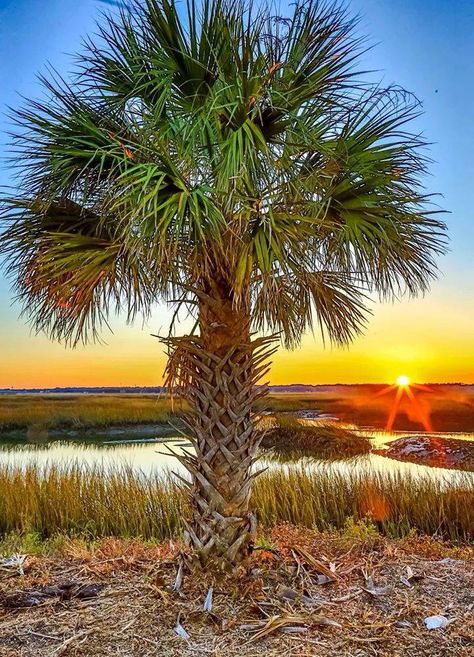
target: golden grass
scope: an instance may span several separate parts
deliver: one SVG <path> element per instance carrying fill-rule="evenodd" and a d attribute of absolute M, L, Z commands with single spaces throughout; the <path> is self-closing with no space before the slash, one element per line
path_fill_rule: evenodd
<path fill-rule="evenodd" d="M 33 465 L 23 468 L 12 466 L 0 466 L 0 534 L 15 531 L 38 533 L 42 536 L 49 536 L 59 532 L 93 538 L 111 535 L 124 537 L 137 536 L 161 539 L 178 534 L 181 530 L 181 521 L 186 505 L 184 497 L 170 481 L 158 474 L 147 476 L 138 476 L 131 468 L 124 466 L 105 472 L 100 465 L 85 468 L 78 463 L 71 463 L 67 470 L 62 470 L 53 465 L 40 468 Z"/>
<path fill-rule="evenodd" d="M 2 394 L 0 398 L 0 432 L 11 429 L 23 429 L 37 425 L 49 428 L 79 428 L 105 427 L 115 425 L 161 423 L 167 421 L 171 413 L 179 413 L 180 405 L 172 410 L 169 398 L 148 394 L 58 394 L 12 395 Z M 316 410 L 334 415 L 345 422 L 362 426 L 385 427 L 394 395 L 375 396 L 381 386 L 339 386 L 332 389 L 305 393 L 273 392 L 256 406 L 256 411 L 264 409 L 277 413 L 304 410 Z M 432 386 L 432 393 L 417 393 L 420 403 L 430 415 L 435 431 L 474 431 L 474 387 L 453 386 Z M 395 425 L 395 429 L 418 430 L 424 428 L 413 417 L 412 409 L 407 407 L 408 402 L 404 398 Z"/>
<path fill-rule="evenodd" d="M 448 488 L 438 481 L 404 475 L 363 471 L 340 473 L 329 471 L 317 472 L 303 466 L 268 470 L 256 479 L 252 502 L 263 525 L 269 527 L 282 521 L 320 530 L 344 528 L 348 522 L 357 522 L 361 519 L 369 520 L 382 533 L 395 537 L 407 535 L 412 530 L 457 541 L 474 541 L 474 481 L 468 477 Z M 12 532 L 37 533 L 42 537 L 63 533 L 94 539 L 101 536 L 136 537 L 159 540 L 178 536 L 182 529 L 182 519 L 187 515 L 187 502 L 183 494 L 170 480 L 157 473 L 146 477 L 123 466 L 107 472 L 98 465 L 84 469 L 79 463 L 72 463 L 65 471 L 51 465 L 45 468 L 5 466 L 0 467 L 0 535 Z"/>
<path fill-rule="evenodd" d="M 179 414 L 185 406 L 177 398 L 172 404 L 170 398 L 164 395 L 150 394 L 46 394 L 0 394 L 0 432 L 19 429 L 35 428 L 60 429 L 102 428 L 116 425 L 165 423 L 175 414 Z M 312 395 L 275 394 L 269 396 L 265 402 L 265 407 L 277 412 L 316 408 L 321 399 Z"/>
<path fill-rule="evenodd" d="M 458 483 L 447 486 L 438 480 L 422 476 L 416 477 L 406 474 L 376 472 L 360 467 L 355 471 L 345 473 L 330 471 L 317 472 L 302 465 L 285 469 L 276 469 L 262 474 L 255 482 L 254 498 L 261 522 L 268 527 L 278 522 L 287 521 L 293 524 L 323 530 L 343 528 L 348 521 L 370 520 L 380 532 L 392 537 L 402 537 L 415 530 L 427 535 L 437 535 L 451 540 L 474 541 L 474 480 L 468 475 Z"/>
<path fill-rule="evenodd" d="M 179 412 L 181 406 L 177 402 L 172 409 L 170 398 L 155 395 L 129 394 L 112 395 L 104 394 L 93 395 L 67 394 L 55 394 L 36 395 L 0 395 L 0 431 L 40 427 L 47 429 L 80 429 L 108 427 L 115 425 L 154 424 L 166 423 L 175 412 Z"/>

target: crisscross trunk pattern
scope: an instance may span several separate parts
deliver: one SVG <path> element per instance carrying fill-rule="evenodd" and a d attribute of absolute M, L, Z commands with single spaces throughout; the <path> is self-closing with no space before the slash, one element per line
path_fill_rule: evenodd
<path fill-rule="evenodd" d="M 250 413 L 255 402 L 266 394 L 266 388 L 256 384 L 268 372 L 270 355 L 275 351 L 275 336 L 251 340 L 247 330 L 247 317 L 234 317 L 235 311 L 228 309 L 230 317 L 238 322 L 239 333 L 232 331 L 231 322 L 224 323 L 212 322 L 201 329 L 201 336 L 187 336 L 166 339 L 170 353 L 167 371 L 167 379 L 173 389 L 187 399 L 190 409 L 185 418 L 187 432 L 194 447 L 194 452 L 176 456 L 191 474 L 191 480 L 181 479 L 190 495 L 193 516 L 187 521 L 185 536 L 191 551 L 191 559 L 202 566 L 214 565 L 223 570 L 227 570 L 243 562 L 249 554 L 255 537 L 256 517 L 248 508 L 252 482 L 257 473 L 252 471 L 261 434 L 256 430 Z"/>

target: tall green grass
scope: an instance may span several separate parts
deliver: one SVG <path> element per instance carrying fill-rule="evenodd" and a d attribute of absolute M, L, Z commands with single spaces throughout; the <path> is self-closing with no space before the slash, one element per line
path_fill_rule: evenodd
<path fill-rule="evenodd" d="M 154 538 L 159 540 L 178 536 L 182 530 L 184 517 L 188 514 L 188 505 L 184 495 L 169 478 L 159 474 L 145 476 L 126 467 L 105 471 L 100 465 L 84 469 L 81 465 L 72 463 L 65 471 L 52 466 L 41 469 L 34 466 L 18 467 L 12 465 L 0 467 L 0 535 L 12 532 L 36 533 L 45 538 L 60 533 L 81 536 L 92 539 L 103 536 Z M 252 502 L 263 525 L 268 526 L 283 521 L 321 530 L 343 528 L 348 519 L 370 519 L 384 533 L 393 537 L 403 536 L 415 529 L 424 534 L 441 536 L 454 541 L 474 541 L 474 481 L 467 476 L 450 488 L 439 481 L 402 475 L 375 473 L 370 471 L 354 473 L 318 472 L 300 467 L 282 469 L 268 470 L 256 479 Z"/>
<path fill-rule="evenodd" d="M 267 526 L 283 521 L 321 530 L 343 528 L 348 519 L 358 520 L 368 519 L 376 525 L 381 532 L 391 537 L 402 537 L 414 530 L 427 535 L 434 535 L 455 541 L 474 541 L 474 479 L 468 476 L 462 477 L 453 486 L 429 477 L 387 472 L 375 472 L 367 468 L 359 467 L 356 471 L 346 473 L 329 470 L 319 472 L 300 466 L 283 469 L 276 469 L 262 474 L 255 482 L 254 500 L 261 522 Z"/>
<path fill-rule="evenodd" d="M 162 539 L 179 534 L 182 528 L 181 520 L 186 511 L 186 501 L 169 477 L 165 478 L 158 473 L 141 477 L 128 466 L 121 466 L 106 472 L 101 465 L 88 467 L 72 462 L 66 470 L 53 465 L 42 467 L 31 465 L 23 468 L 11 465 L 0 467 L 0 534 L 15 531 L 38 533 L 44 537 L 60 532 L 93 538 L 102 536 L 141 537 Z"/>

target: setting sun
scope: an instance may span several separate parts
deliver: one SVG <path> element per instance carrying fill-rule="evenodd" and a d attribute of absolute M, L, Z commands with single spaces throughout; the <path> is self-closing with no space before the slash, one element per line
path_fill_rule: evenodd
<path fill-rule="evenodd" d="M 399 375 L 396 381 L 397 385 L 401 387 L 405 387 L 409 385 L 410 383 L 410 379 L 408 376 L 404 375 Z"/>

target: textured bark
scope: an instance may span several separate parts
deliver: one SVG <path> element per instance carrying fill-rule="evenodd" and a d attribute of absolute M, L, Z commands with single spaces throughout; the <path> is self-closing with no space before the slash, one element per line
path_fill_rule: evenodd
<path fill-rule="evenodd" d="M 227 570 L 246 560 L 255 537 L 256 525 L 255 515 L 248 509 L 251 486 L 255 474 L 252 470 L 260 437 L 255 430 L 251 416 L 251 409 L 255 401 L 265 394 L 265 389 L 255 387 L 257 382 L 268 370 L 268 359 L 273 351 L 274 338 L 261 338 L 252 340 L 249 331 L 249 316 L 245 307 L 236 308 L 230 296 L 217 296 L 205 297 L 200 301 L 200 336 L 186 336 L 167 340 L 171 353 L 168 368 L 169 379 L 188 400 L 191 410 L 185 420 L 196 453 L 178 457 L 191 474 L 191 482 L 183 480 L 190 493 L 192 510 L 192 516 L 187 524 L 186 537 L 194 562 L 203 566 L 212 565 L 223 570 Z"/>

